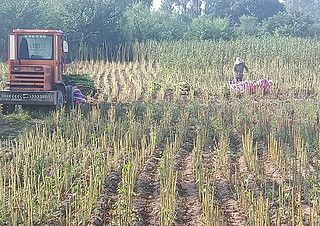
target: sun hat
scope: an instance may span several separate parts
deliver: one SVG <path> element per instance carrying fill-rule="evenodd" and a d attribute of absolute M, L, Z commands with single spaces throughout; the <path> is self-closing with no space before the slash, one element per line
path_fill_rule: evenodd
<path fill-rule="evenodd" d="M 239 57 L 237 57 L 235 63 L 236 64 L 244 63 L 243 62 L 243 60 Z"/>

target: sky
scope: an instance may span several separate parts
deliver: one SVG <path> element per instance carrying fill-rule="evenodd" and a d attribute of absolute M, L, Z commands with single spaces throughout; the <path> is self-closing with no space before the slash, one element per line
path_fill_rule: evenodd
<path fill-rule="evenodd" d="M 160 8 L 161 2 L 161 0 L 153 0 L 153 7 L 151 8 Z"/>

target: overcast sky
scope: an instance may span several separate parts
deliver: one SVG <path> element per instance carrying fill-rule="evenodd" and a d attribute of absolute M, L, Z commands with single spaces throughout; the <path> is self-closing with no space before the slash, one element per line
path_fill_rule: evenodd
<path fill-rule="evenodd" d="M 161 3 L 161 0 L 153 0 L 153 8 L 159 8 Z"/>

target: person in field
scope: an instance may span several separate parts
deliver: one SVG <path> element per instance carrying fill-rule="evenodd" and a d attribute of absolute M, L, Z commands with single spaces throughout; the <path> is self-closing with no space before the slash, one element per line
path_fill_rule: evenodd
<path fill-rule="evenodd" d="M 241 58 L 237 57 L 233 67 L 233 72 L 235 81 L 238 82 L 243 80 L 243 76 L 244 70 L 245 68 L 246 72 L 250 72 L 249 71 L 245 63 Z"/>

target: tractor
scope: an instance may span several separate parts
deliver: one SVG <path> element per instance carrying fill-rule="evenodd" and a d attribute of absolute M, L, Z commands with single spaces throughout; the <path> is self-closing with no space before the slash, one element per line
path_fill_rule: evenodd
<path fill-rule="evenodd" d="M 27 107 L 32 106 L 35 108 L 42 106 L 46 106 L 58 110 L 64 107 L 73 108 L 75 104 L 73 86 L 67 86 L 63 83 L 62 74 L 65 67 L 65 55 L 68 51 L 68 43 L 62 38 L 63 32 L 59 30 L 32 30 L 16 29 L 9 35 L 8 46 L 8 71 L 9 73 L 7 87 L 0 91 L 0 101 L 3 113 L 10 113 L 14 111 L 17 106 Z"/>

